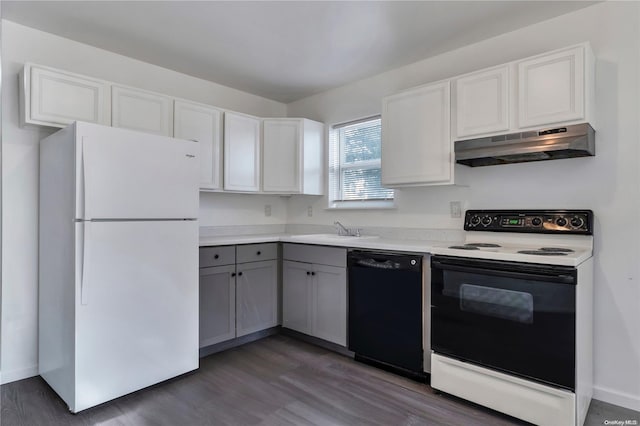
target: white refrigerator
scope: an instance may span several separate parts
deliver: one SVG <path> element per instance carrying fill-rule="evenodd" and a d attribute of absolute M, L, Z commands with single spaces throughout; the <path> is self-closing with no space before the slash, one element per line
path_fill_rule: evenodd
<path fill-rule="evenodd" d="M 194 142 L 87 123 L 77 122 L 40 141 L 40 212 L 39 273 L 39 373 L 69 406 L 70 411 L 77 412 L 198 368 L 198 196 L 198 145 Z"/>

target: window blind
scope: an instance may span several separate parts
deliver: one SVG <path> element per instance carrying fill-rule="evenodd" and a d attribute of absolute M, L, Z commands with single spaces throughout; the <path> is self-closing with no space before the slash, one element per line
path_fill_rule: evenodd
<path fill-rule="evenodd" d="M 332 147 L 330 159 L 330 197 L 334 202 L 346 201 L 393 200 L 393 190 L 381 187 L 381 118 L 376 118 L 334 126 L 331 135 L 330 143 Z"/>

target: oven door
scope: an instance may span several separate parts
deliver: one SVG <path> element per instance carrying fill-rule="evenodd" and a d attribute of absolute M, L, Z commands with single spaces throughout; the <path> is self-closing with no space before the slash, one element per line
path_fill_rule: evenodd
<path fill-rule="evenodd" d="M 575 268 L 570 267 L 460 258 L 435 255 L 432 259 L 431 306 L 431 346 L 433 351 L 445 355 L 530 379 L 574 390 L 575 386 L 575 289 L 577 273 Z"/>

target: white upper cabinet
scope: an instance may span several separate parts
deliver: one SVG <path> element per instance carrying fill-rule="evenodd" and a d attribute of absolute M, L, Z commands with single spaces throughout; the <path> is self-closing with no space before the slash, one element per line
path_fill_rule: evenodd
<path fill-rule="evenodd" d="M 260 190 L 260 163 L 261 155 L 260 132 L 260 118 L 237 113 L 225 112 L 224 117 L 224 189 L 233 191 L 256 192 Z"/>
<path fill-rule="evenodd" d="M 590 50 L 587 44 L 576 47 L 538 56 L 518 62 L 518 127 L 525 128 L 563 122 L 568 122 L 586 119 L 586 109 L 585 100 L 590 94 L 586 92 L 592 83 L 585 85 L 587 75 L 585 64 L 593 67 Z"/>
<path fill-rule="evenodd" d="M 455 122 L 456 138 L 460 138 L 487 133 L 505 131 L 510 128 L 509 117 L 509 65 L 504 65 L 499 67 L 472 73 L 456 79 L 454 83 L 455 99 Z"/>
<path fill-rule="evenodd" d="M 461 76 L 454 80 L 453 125 L 454 139 L 458 140 L 504 133 L 514 133 L 523 130 L 541 129 L 553 126 L 589 122 L 595 127 L 593 120 L 595 60 L 589 44 L 584 43 L 576 46 L 554 51 Z"/>
<path fill-rule="evenodd" d="M 173 99 L 170 97 L 151 92 L 115 85 L 112 88 L 112 126 L 167 136 L 173 136 Z"/>
<path fill-rule="evenodd" d="M 323 194 L 323 151 L 324 127 L 323 123 L 297 118 L 271 118 L 263 120 L 263 138 L 262 143 L 263 151 L 262 174 L 263 191 L 275 193 L 321 195 Z"/>
<path fill-rule="evenodd" d="M 450 135 L 450 82 L 446 81 L 422 86 L 383 98 L 382 110 L 382 185 L 387 187 L 453 184 L 453 164 L 452 141 Z"/>
<path fill-rule="evenodd" d="M 223 112 L 218 109 L 204 105 L 184 101 L 176 100 L 174 106 L 174 137 L 183 139 L 194 140 L 198 142 L 200 149 L 199 161 L 200 165 L 200 190 L 220 190 L 222 186 L 222 120 Z"/>
<path fill-rule="evenodd" d="M 46 67 L 26 63 L 20 75 L 20 117 L 21 125 L 32 124 L 56 127 L 64 127 L 75 121 L 82 121 L 108 125 L 110 121 L 109 108 L 109 83 L 104 81 Z"/>
<path fill-rule="evenodd" d="M 294 119 L 263 119 L 263 191 L 267 192 L 288 193 L 300 193 L 302 184 L 302 154 L 303 150 L 302 143 L 302 124 L 300 120 Z"/>

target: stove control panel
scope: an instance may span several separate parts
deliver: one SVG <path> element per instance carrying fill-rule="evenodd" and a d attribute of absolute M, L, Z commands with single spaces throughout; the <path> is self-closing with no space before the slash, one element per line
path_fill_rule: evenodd
<path fill-rule="evenodd" d="M 465 214 L 464 229 L 468 231 L 518 232 L 529 233 L 554 233 L 591 235 L 593 230 L 593 212 L 589 210 L 524 210 L 520 211 L 510 210 L 468 210 Z"/>

